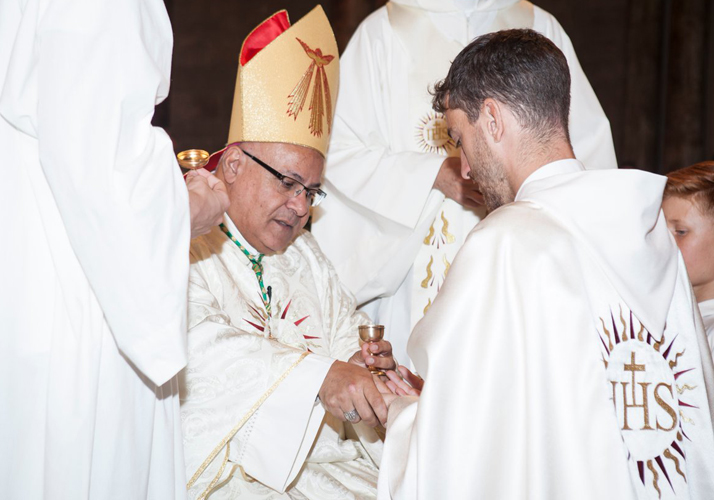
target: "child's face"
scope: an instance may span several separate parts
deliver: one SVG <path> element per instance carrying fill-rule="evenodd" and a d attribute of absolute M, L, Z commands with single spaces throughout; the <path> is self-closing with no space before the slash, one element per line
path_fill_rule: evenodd
<path fill-rule="evenodd" d="M 714 283 L 714 216 L 704 214 L 699 208 L 696 202 L 692 202 L 689 198 L 670 196 L 664 200 L 662 207 L 666 218 L 669 230 L 673 234 L 683 256 L 691 283 L 696 292 L 697 288 Z"/>

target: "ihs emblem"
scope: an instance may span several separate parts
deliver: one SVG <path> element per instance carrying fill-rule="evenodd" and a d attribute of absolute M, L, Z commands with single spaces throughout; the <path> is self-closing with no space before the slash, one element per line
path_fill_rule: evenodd
<path fill-rule="evenodd" d="M 416 128 L 415 137 L 417 143 L 420 149 L 425 152 L 448 154 L 455 149 L 455 145 L 448 133 L 448 128 L 443 114 L 432 112 L 426 114 L 420 121 Z"/>
<path fill-rule="evenodd" d="M 687 384 L 687 375 L 695 368 L 679 365 L 679 359 L 685 351 L 676 334 L 667 339 L 667 330 L 657 340 L 629 311 L 629 321 L 625 320 L 620 309 L 619 325 L 612 315 L 607 321 L 600 317 L 602 329 L 599 336 L 603 350 L 603 358 L 620 429 L 629 453 L 629 459 L 635 462 L 641 483 L 647 488 L 652 487 L 662 497 L 662 483 L 666 482 L 673 493 L 677 488 L 676 475 L 686 482 L 685 467 L 686 458 L 683 448 L 683 441 L 688 439 L 684 424 L 695 425 L 687 415 L 687 408 L 697 408 L 687 402 L 686 392 L 695 390 L 696 386 Z"/>
<path fill-rule="evenodd" d="M 321 49 L 312 49 L 304 42 L 298 38 L 296 38 L 312 61 L 303 75 L 288 97 L 288 107 L 287 112 L 288 116 L 293 116 L 295 120 L 303 107 L 309 90 L 313 74 L 317 70 L 309 108 L 311 112 L 309 124 L 309 129 L 313 135 L 320 137 L 323 132 L 323 116 L 327 115 L 328 134 L 330 132 L 332 117 L 332 110 L 331 95 L 327 76 L 324 68 L 334 59 L 334 55 L 323 55 Z"/>

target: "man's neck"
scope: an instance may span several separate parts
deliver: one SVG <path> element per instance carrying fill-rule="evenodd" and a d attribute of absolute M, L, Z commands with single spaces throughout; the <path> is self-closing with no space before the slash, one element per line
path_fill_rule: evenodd
<path fill-rule="evenodd" d="M 699 303 L 708 300 L 714 299 L 714 281 L 697 286 L 693 286 L 693 291 L 697 302 Z"/>
<path fill-rule="evenodd" d="M 224 220 L 226 226 L 231 233 L 251 255 L 255 255 L 256 256 L 260 254 L 248 241 L 241 233 L 239 229 L 236 225 L 231 218 L 226 212 Z"/>
<path fill-rule="evenodd" d="M 513 162 L 507 166 L 508 178 L 509 184 L 513 190 L 513 193 L 517 193 L 525 180 L 534 172 L 544 165 L 560 160 L 571 159 L 576 159 L 572 147 L 568 141 L 563 138 L 557 138 L 544 143 L 538 143 L 534 140 L 524 141 L 517 154 L 513 156 Z"/>

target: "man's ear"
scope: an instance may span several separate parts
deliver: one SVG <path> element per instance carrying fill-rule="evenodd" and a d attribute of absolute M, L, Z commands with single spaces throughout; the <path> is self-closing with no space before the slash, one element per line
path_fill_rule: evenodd
<path fill-rule="evenodd" d="M 238 146 L 232 145 L 227 148 L 221 159 L 223 176 L 226 183 L 230 185 L 236 181 L 239 173 L 247 161 L 247 157 Z"/>
<path fill-rule="evenodd" d="M 499 143 L 501 140 L 505 131 L 505 125 L 502 105 L 497 101 L 491 98 L 485 98 L 483 105 L 483 114 L 485 121 L 486 134 L 491 137 L 494 143 Z"/>

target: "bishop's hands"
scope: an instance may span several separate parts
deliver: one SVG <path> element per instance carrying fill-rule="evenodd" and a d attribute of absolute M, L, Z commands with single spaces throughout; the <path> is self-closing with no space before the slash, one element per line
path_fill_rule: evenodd
<path fill-rule="evenodd" d="M 370 373 L 367 369 L 354 363 L 335 361 L 331 366 L 324 380 L 319 392 L 319 398 L 326 411 L 343 421 L 349 420 L 352 424 L 361 421 L 373 427 L 380 424 L 385 425 L 387 418 L 387 406 Z"/>
<path fill-rule="evenodd" d="M 476 208 L 485 205 L 483 197 L 477 185 L 470 179 L 466 179 L 461 175 L 462 167 L 462 159 L 455 157 L 449 157 L 444 160 L 434 182 L 433 188 L 439 190 L 447 197 L 467 208 Z"/>
<path fill-rule="evenodd" d="M 392 355 L 392 348 L 390 342 L 382 340 L 375 342 L 365 342 L 357 352 L 347 362 L 335 361 L 331 366 L 319 391 L 319 397 L 325 409 L 340 420 L 355 423 L 362 421 L 371 426 L 386 425 L 388 408 L 397 397 L 409 395 L 418 397 L 425 383 L 422 379 L 403 366 L 398 366 Z M 385 372 L 386 376 L 373 375 L 367 368 L 369 367 L 379 368 Z"/>
<path fill-rule="evenodd" d="M 392 355 L 391 344 L 387 341 L 362 343 L 360 351 L 355 352 L 348 362 L 335 361 L 328 372 L 319 393 L 319 397 L 325 409 L 340 420 L 355 423 L 362 421 L 373 427 L 386 422 L 387 412 L 387 407 L 383 397 L 375 382 L 380 380 L 373 377 L 367 367 L 374 367 L 385 370 L 396 368 L 396 363 Z"/>
<path fill-rule="evenodd" d="M 191 239 L 206 233 L 222 222 L 223 215 L 228 208 L 230 203 L 225 184 L 219 179 L 204 169 L 190 170 L 185 177 L 189 198 L 191 225 Z"/>

